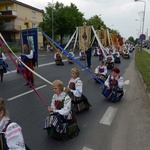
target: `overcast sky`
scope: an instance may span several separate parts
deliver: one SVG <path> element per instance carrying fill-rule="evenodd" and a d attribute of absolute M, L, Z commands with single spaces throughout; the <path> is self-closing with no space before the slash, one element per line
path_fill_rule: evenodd
<path fill-rule="evenodd" d="M 118 30 L 123 37 L 127 38 L 131 36 L 135 38 L 139 37 L 140 31 L 140 23 L 141 25 L 141 31 L 142 29 L 142 21 L 139 20 L 142 20 L 143 18 L 144 6 L 144 2 L 136 2 L 133 0 L 53 0 L 54 4 L 57 1 L 62 3 L 65 5 L 70 5 L 70 3 L 74 3 L 76 5 L 80 12 L 84 13 L 84 17 L 87 19 L 95 15 L 101 15 L 101 17 L 105 24 L 109 27 L 113 29 Z M 48 2 L 52 3 L 52 0 L 35 0 L 37 1 L 26 0 L 20 1 L 22 2 L 33 6 L 37 8 L 45 10 L 45 6 L 47 6 Z M 144 33 L 146 33 L 147 29 L 149 30 L 148 32 L 150 33 L 150 0 L 145 0 L 146 4 L 145 23 L 144 29 Z M 135 21 L 137 18 L 139 21 Z"/>

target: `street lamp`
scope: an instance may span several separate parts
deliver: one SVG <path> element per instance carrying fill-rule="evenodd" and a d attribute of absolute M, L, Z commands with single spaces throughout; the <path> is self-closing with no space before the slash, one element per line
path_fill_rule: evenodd
<path fill-rule="evenodd" d="M 135 19 L 135 21 L 139 21 L 140 23 L 140 27 L 139 34 L 141 34 L 141 20 Z"/>
<path fill-rule="evenodd" d="M 144 6 L 143 19 L 142 31 L 142 35 L 144 32 L 144 28 L 145 16 L 146 4 L 146 2 L 142 0 L 135 0 L 135 2 L 144 2 Z"/>
<path fill-rule="evenodd" d="M 52 1 L 52 39 L 54 39 L 54 29 L 53 24 L 54 20 L 53 11 L 53 0 Z"/>

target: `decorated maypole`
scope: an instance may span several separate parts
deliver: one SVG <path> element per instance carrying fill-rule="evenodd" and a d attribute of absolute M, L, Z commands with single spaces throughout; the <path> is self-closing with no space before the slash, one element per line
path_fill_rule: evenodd
<path fill-rule="evenodd" d="M 87 38 L 86 31 L 86 22 L 83 23 L 84 30 L 84 34 L 82 36 L 84 40 L 84 54 L 87 48 L 86 42 Z M 85 60 L 85 67 L 86 65 L 86 58 Z M 85 56 L 86 56 L 86 55 L 85 54 Z"/>

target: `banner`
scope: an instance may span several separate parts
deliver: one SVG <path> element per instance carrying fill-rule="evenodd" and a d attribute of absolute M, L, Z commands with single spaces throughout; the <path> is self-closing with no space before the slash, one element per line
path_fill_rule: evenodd
<path fill-rule="evenodd" d="M 36 66 L 38 66 L 38 34 L 37 36 L 38 33 L 37 28 L 30 28 L 32 29 L 27 29 L 21 30 L 21 35 L 22 45 L 27 44 L 29 45 L 30 49 L 32 49 L 34 53 L 34 57 L 33 57 L 35 65 Z M 21 51 L 22 53 L 22 50 Z"/>
<path fill-rule="evenodd" d="M 107 34 L 107 30 L 105 29 L 101 30 L 97 30 L 96 32 L 104 48 L 105 47 L 108 45 Z"/>
<path fill-rule="evenodd" d="M 82 50 L 86 50 L 91 42 L 91 27 L 89 26 L 85 26 L 81 27 L 78 27 L 79 37 L 79 50 L 84 49 Z"/>

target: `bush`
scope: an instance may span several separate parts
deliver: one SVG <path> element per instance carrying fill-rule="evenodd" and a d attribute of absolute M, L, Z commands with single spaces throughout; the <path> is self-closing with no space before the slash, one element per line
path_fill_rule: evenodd
<path fill-rule="evenodd" d="M 11 49 L 14 53 L 22 51 L 21 50 L 21 46 L 19 45 L 14 45 L 10 46 Z"/>

